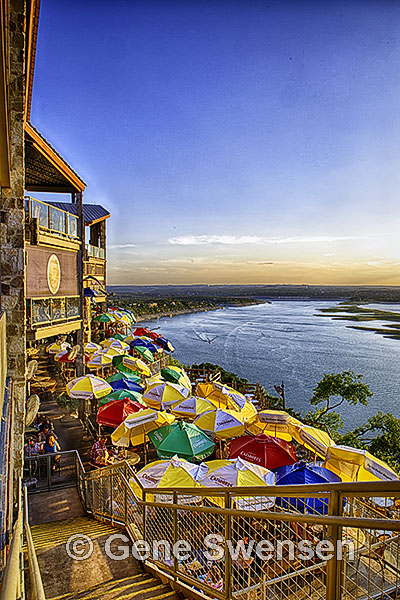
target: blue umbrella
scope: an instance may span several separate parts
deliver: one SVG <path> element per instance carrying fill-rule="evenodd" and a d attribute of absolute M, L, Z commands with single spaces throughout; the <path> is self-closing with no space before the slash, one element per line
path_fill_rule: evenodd
<path fill-rule="evenodd" d="M 161 347 L 162 349 L 168 352 L 172 352 L 174 351 L 174 347 L 173 346 L 169 340 L 165 338 L 160 336 L 161 337 L 157 337 L 154 341 L 154 343 Z"/>
<path fill-rule="evenodd" d="M 132 380 L 127 378 L 122 378 L 117 380 L 109 382 L 114 391 L 121 390 L 129 390 L 135 392 L 143 393 L 145 388 Z"/>
<path fill-rule="evenodd" d="M 276 477 L 276 485 L 299 485 L 321 483 L 325 483 L 342 482 L 341 478 L 327 469 L 313 464 L 298 463 L 281 467 L 274 470 Z M 327 499 L 310 498 L 277 498 L 277 504 L 281 506 L 285 509 L 295 508 L 299 511 L 304 512 L 306 508 L 308 513 L 312 513 L 327 514 L 328 507 L 328 503 Z"/>

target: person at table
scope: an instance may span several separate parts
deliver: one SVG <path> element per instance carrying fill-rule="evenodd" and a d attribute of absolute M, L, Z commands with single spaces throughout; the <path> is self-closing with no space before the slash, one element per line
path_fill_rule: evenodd
<path fill-rule="evenodd" d="M 60 445 L 56 439 L 54 434 L 50 433 L 47 437 L 46 440 L 42 445 L 42 450 L 43 454 L 52 454 L 51 461 L 51 467 L 53 471 L 59 462 L 61 457 L 56 453 L 61 451 Z"/>
<path fill-rule="evenodd" d="M 27 442 L 24 447 L 24 456 L 27 457 L 36 456 L 40 453 L 41 447 L 41 446 L 36 440 L 32 438 L 28 438 Z"/>
<path fill-rule="evenodd" d="M 101 435 L 98 440 L 95 441 L 91 449 L 90 454 L 90 463 L 94 465 L 95 464 L 97 464 L 97 460 L 102 453 L 106 450 L 107 437 L 103 435 Z"/>

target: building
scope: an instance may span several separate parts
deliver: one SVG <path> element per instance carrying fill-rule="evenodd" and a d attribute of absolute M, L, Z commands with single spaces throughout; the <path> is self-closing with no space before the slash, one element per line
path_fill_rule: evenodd
<path fill-rule="evenodd" d="M 31 105 L 40 4 L 40 0 L 0 0 L 0 279 L 0 413 L 1 419 L 0 442 L 0 576 L 13 518 L 13 504 L 23 466 L 24 423 L 26 404 L 26 383 L 27 347 L 45 342 L 61 335 L 72 335 L 81 346 L 90 336 L 90 307 L 93 303 L 102 304 L 106 298 L 106 220 L 110 215 L 102 206 L 83 204 L 84 181 L 30 122 Z M 60 202 L 47 202 L 33 196 L 44 193 L 60 194 Z"/>

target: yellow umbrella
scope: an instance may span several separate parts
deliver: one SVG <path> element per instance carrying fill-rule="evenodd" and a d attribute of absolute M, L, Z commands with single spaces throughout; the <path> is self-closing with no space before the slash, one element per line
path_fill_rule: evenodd
<path fill-rule="evenodd" d="M 194 396 L 190 396 L 174 405 L 172 409 L 171 408 L 171 413 L 177 416 L 189 418 L 195 418 L 205 412 L 210 411 L 215 411 L 218 409 L 211 402 L 204 398 L 199 398 Z"/>
<path fill-rule="evenodd" d="M 262 433 L 288 441 L 292 441 L 292 435 L 290 431 L 290 422 L 291 418 L 288 412 L 276 410 L 263 410 L 258 413 L 254 422 L 246 423 L 246 428 L 248 432 L 257 435 Z"/>
<path fill-rule="evenodd" d="M 100 345 L 93 342 L 89 342 L 85 344 L 84 349 L 86 354 L 92 354 L 97 352 L 102 349 Z"/>
<path fill-rule="evenodd" d="M 175 456 L 168 460 L 160 460 L 152 462 L 147 465 L 135 474 L 135 477 L 130 480 L 131 485 L 138 497 L 142 500 L 142 488 L 189 488 L 200 487 L 196 481 L 196 477 L 199 470 L 199 466 Z M 169 496 L 158 494 L 154 496 L 146 494 L 146 499 L 150 501 L 167 501 L 171 499 Z M 201 497 L 185 496 L 180 496 L 181 503 L 192 503 L 201 499 Z"/>
<path fill-rule="evenodd" d="M 122 349 L 117 348 L 112 346 L 110 346 L 105 350 L 103 350 L 103 353 L 110 357 L 117 356 L 124 354 L 125 351 Z"/>
<path fill-rule="evenodd" d="M 340 445 L 333 445 L 328 448 L 327 455 L 323 466 L 339 476 L 344 481 L 372 481 L 381 480 L 386 481 L 399 479 L 399 476 L 383 461 L 375 457 L 368 451 Z"/>
<path fill-rule="evenodd" d="M 66 390 L 69 396 L 73 398 L 89 399 L 94 398 L 99 399 L 113 392 L 113 388 L 103 379 L 90 374 L 74 379 L 66 385 Z"/>
<path fill-rule="evenodd" d="M 143 395 L 143 399 L 149 407 L 159 409 L 169 407 L 188 397 L 190 393 L 187 388 L 178 384 L 174 384 L 163 381 L 153 383 L 147 387 Z"/>
<path fill-rule="evenodd" d="M 197 476 L 198 483 L 203 487 L 215 488 L 216 487 L 224 488 L 239 487 L 260 487 L 273 486 L 275 482 L 275 475 L 269 470 L 258 465 L 253 464 L 238 457 L 237 459 L 217 460 L 201 463 Z M 261 510 L 272 507 L 275 502 L 275 498 L 264 495 L 259 497 L 250 496 L 246 497 L 234 497 L 235 501 L 239 508 L 250 510 Z M 223 497 L 209 496 L 208 500 L 220 506 L 224 507 L 225 502 Z"/>
<path fill-rule="evenodd" d="M 111 437 L 112 441 L 115 445 L 128 447 L 130 443 L 135 446 L 145 443 L 147 433 L 162 426 L 171 424 L 175 421 L 175 417 L 169 413 L 157 411 L 149 408 L 131 414 L 113 433 Z"/>
<path fill-rule="evenodd" d="M 100 344 L 103 348 L 109 347 L 116 339 L 112 337 L 106 339 L 101 341 Z"/>
<path fill-rule="evenodd" d="M 206 398 L 215 404 L 218 408 L 222 408 L 226 407 L 233 410 L 242 410 L 248 400 L 245 396 L 232 388 L 226 385 L 219 383 L 199 383 L 196 387 L 196 394 L 200 397 Z"/>
<path fill-rule="evenodd" d="M 57 354 L 63 350 L 67 350 L 71 348 L 71 346 L 69 343 L 60 341 L 51 344 L 46 347 L 47 352 L 51 354 Z"/>
<path fill-rule="evenodd" d="M 326 432 L 311 426 L 308 426 L 291 416 L 290 421 L 290 430 L 294 439 L 300 444 L 320 457 L 325 458 L 329 447 L 335 443 Z"/>
<path fill-rule="evenodd" d="M 63 350 L 54 355 L 54 360 L 58 362 L 64 355 L 69 354 L 69 350 L 65 349 L 66 350 Z"/>
<path fill-rule="evenodd" d="M 112 357 L 106 354 L 106 353 L 99 352 L 94 354 L 93 354 L 89 361 L 88 360 L 87 366 L 91 369 L 98 369 L 112 364 Z"/>
<path fill-rule="evenodd" d="M 151 374 L 150 368 L 142 361 L 133 357 L 129 355 L 121 355 L 121 357 L 115 365 L 117 369 L 123 372 L 127 371 L 138 372 L 145 376 L 150 376 Z"/>
<path fill-rule="evenodd" d="M 214 435 L 216 440 L 224 440 L 239 436 L 244 433 L 244 418 L 240 413 L 227 409 L 218 409 L 205 412 L 195 419 L 194 424 L 206 432 Z"/>

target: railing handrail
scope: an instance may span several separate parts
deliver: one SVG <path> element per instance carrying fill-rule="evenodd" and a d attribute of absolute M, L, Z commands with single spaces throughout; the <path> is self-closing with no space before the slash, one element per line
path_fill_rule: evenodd
<path fill-rule="evenodd" d="M 29 565 L 29 569 L 31 588 L 31 593 L 33 600 L 46 600 L 44 590 L 40 569 L 32 537 L 29 521 L 28 498 L 26 485 L 24 491 L 25 522 L 24 527 L 27 551 Z"/>
<path fill-rule="evenodd" d="M 55 206 L 48 202 L 41 200 L 38 199 L 28 195 L 24 197 L 26 201 L 27 200 L 32 200 L 53 209 L 64 213 L 76 219 L 79 219 L 79 217 L 70 212 Z"/>

